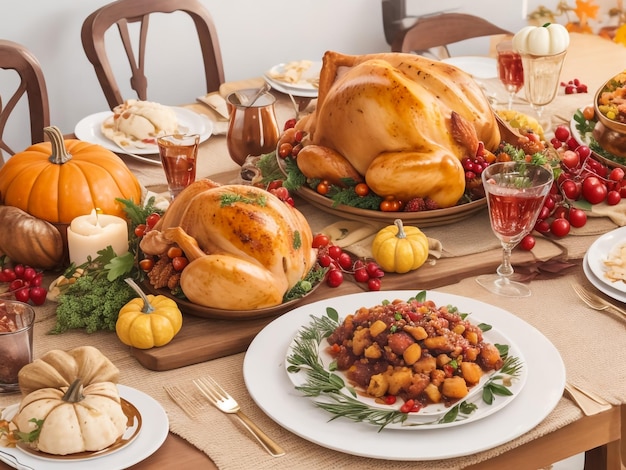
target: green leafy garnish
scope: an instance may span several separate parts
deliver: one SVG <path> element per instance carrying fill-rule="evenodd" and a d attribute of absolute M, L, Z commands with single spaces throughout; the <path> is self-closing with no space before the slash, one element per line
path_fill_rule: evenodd
<path fill-rule="evenodd" d="M 247 204 L 260 205 L 258 206 L 264 207 L 267 203 L 265 196 L 260 196 L 254 195 L 253 197 L 249 197 L 239 194 L 231 193 L 221 195 L 220 202 L 221 207 L 226 207 L 234 204 L 239 202 Z"/>
<path fill-rule="evenodd" d="M 75 282 L 65 284 L 60 287 L 61 292 L 58 298 L 58 305 L 56 311 L 56 324 L 51 333 L 57 334 L 62 333 L 70 329 L 84 329 L 88 334 L 100 330 L 114 330 L 119 311 L 126 303 L 136 296 L 134 290 L 124 281 L 125 277 L 137 278 L 138 270 L 134 262 L 134 255 L 129 252 L 118 257 L 110 245 L 98 252 L 98 256 L 94 259 L 88 258 L 87 262 L 77 267 L 73 262 L 62 275 L 69 280 L 76 276 Z"/>
<path fill-rule="evenodd" d="M 11 429 L 8 421 L 4 420 L 0 420 L 0 437 L 6 436 L 6 437 L 10 443 L 20 442 L 31 443 L 36 442 L 39 438 L 44 421 L 44 420 L 33 418 L 28 421 L 34 423 L 35 428 L 29 432 L 23 432 L 16 429 Z"/>
<path fill-rule="evenodd" d="M 616 163 L 620 165 L 626 165 L 626 158 L 614 155 L 602 148 L 593 136 L 593 130 L 596 124 L 596 120 L 587 120 L 584 116 L 582 110 L 578 109 L 574 114 L 573 118 L 576 123 L 575 125 L 580 135 L 586 142 L 590 149 L 598 155 L 608 160 Z"/>
<path fill-rule="evenodd" d="M 283 298 L 283 303 L 303 297 L 309 293 L 313 288 L 315 286 L 321 282 L 324 278 L 328 269 L 317 265 L 309 271 L 303 280 L 298 281 L 288 292 L 286 292 Z"/>
<path fill-rule="evenodd" d="M 294 235 L 293 244 L 293 248 L 297 250 L 298 249 L 302 246 L 302 242 L 301 235 L 299 231 L 295 231 Z"/>

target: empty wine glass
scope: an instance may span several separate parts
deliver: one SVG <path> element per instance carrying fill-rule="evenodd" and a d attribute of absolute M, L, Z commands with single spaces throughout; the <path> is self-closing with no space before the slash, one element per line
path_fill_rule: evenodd
<path fill-rule="evenodd" d="M 556 96 L 560 82 L 560 76 L 566 53 L 566 51 L 551 55 L 535 55 L 521 51 L 520 54 L 524 71 L 524 82 L 525 96 L 537 114 L 540 123 L 546 131 L 550 128 L 550 118 L 543 119 L 543 113 L 544 107 L 553 101 Z"/>
<path fill-rule="evenodd" d="M 498 77 L 500 81 L 504 86 L 508 94 L 508 110 L 512 109 L 513 100 L 516 94 L 520 91 L 524 84 L 524 75 L 522 62 L 520 54 L 514 48 L 511 39 L 497 43 L 496 47 L 498 71 Z"/>
<path fill-rule="evenodd" d="M 482 172 L 482 179 L 487 199 L 491 226 L 494 233 L 500 239 L 503 250 L 503 263 L 497 268 L 496 274 L 482 275 L 477 278 L 478 283 L 495 294 L 511 297 L 523 297 L 530 296 L 531 292 L 528 286 L 511 279 L 515 271 L 510 263 L 511 251 L 523 237 L 532 231 L 553 181 L 553 173 L 550 169 L 540 166 L 519 162 L 493 163 Z"/>

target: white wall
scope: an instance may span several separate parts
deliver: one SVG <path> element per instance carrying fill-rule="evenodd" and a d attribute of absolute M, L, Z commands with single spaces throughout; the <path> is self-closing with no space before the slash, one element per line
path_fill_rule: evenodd
<path fill-rule="evenodd" d="M 257 76 L 276 63 L 307 58 L 319 61 L 325 51 L 330 49 L 353 54 L 388 51 L 383 32 L 380 0 L 202 0 L 213 15 L 219 36 L 223 57 L 226 80 L 237 80 Z M 4 9 L 0 18 L 0 37 L 21 43 L 33 51 L 40 61 L 46 77 L 50 102 L 52 124 L 57 126 L 65 133 L 70 133 L 81 118 L 108 108 L 92 67 L 84 55 L 80 38 L 82 19 L 109 0 L 21 0 Z M 167 104 L 190 102 L 205 91 L 199 49 L 193 28 L 187 17 L 179 16 L 174 26 L 165 28 L 164 17 L 151 22 L 146 64 L 149 81 L 149 99 Z M 526 0 L 444 0 L 435 4 L 447 8 L 460 6 L 458 10 L 480 15 L 511 30 L 517 30 L 526 24 L 522 17 L 522 5 Z M 23 149 L 29 144 L 29 132 L 24 110 L 20 109 L 21 118 L 9 124 L 10 144 L 16 149 Z M 480 54 L 486 52 L 486 44 L 478 42 L 452 50 L 456 54 Z M 408 14 L 421 14 L 421 7 L 435 3 L 422 0 L 408 0 Z M 0 69 L 0 96 L 13 82 Z M 120 67 L 127 62 L 120 48 L 117 63 Z M 120 83 L 128 97 L 133 96 L 127 83 Z M 528 0 L 530 10 L 534 9 L 542 0 Z"/>

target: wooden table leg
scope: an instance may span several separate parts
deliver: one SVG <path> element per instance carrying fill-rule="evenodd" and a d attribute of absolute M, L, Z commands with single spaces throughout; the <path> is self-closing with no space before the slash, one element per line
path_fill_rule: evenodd
<path fill-rule="evenodd" d="M 623 407 L 614 407 L 600 414 L 585 417 L 560 429 L 484 462 L 468 467 L 464 470 L 500 470 L 512 466 L 517 470 L 534 470 L 547 467 L 556 462 L 580 453 L 589 451 L 590 466 L 584 468 L 596 470 L 622 470 L 621 455 L 622 451 L 621 430 Z"/>

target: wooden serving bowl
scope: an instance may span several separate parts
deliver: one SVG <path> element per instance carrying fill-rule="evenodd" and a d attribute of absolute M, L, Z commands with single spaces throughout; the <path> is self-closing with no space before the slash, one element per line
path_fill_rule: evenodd
<path fill-rule="evenodd" d="M 607 84 L 614 80 L 613 77 L 600 87 L 595 94 L 594 99 L 594 107 L 596 119 L 596 125 L 593 131 L 593 136 L 600 146 L 605 150 L 617 156 L 626 158 L 626 124 L 610 119 L 600 111 L 598 104 L 600 96 Z"/>

